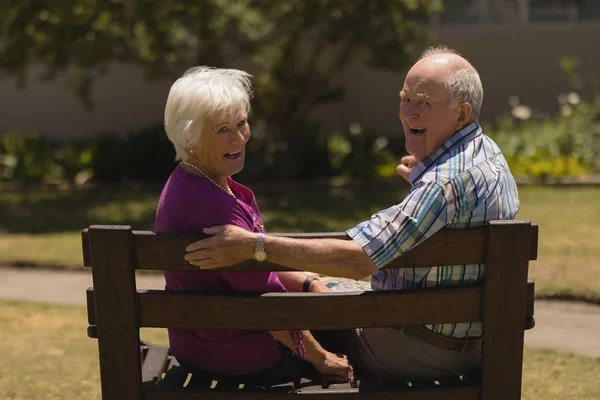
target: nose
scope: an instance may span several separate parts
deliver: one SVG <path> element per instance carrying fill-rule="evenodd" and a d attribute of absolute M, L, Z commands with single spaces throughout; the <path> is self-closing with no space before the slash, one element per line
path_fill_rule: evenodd
<path fill-rule="evenodd" d="M 417 118 L 419 117 L 418 108 L 416 104 L 409 102 L 402 102 L 400 106 L 400 118 L 402 119 Z"/>
<path fill-rule="evenodd" d="M 240 129 L 239 128 L 234 131 L 231 139 L 231 143 L 234 144 L 244 144 L 249 138 L 250 137 L 249 130 L 245 130 L 244 128 Z"/>

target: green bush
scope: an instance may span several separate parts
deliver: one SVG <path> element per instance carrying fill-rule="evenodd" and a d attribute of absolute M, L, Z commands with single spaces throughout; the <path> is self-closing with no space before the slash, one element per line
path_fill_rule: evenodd
<path fill-rule="evenodd" d="M 49 175 L 51 163 L 51 149 L 49 143 L 40 136 L 34 133 L 28 132 L 21 133 L 15 131 L 7 134 L 0 139 L 0 175 L 3 180 L 13 180 L 25 182 L 32 182 L 41 181 Z"/>
<path fill-rule="evenodd" d="M 101 135 L 95 140 L 92 146 L 93 152 L 93 160 L 92 165 L 95 180 L 102 182 L 117 182 L 130 181 L 153 182 L 164 182 L 175 167 L 175 151 L 166 134 L 161 123 L 123 135 L 109 134 Z"/>
<path fill-rule="evenodd" d="M 298 135 L 283 138 L 273 136 L 271 125 L 263 119 L 255 118 L 250 120 L 252 136 L 246 147 L 246 161 L 244 169 L 236 176 L 237 180 L 244 183 L 257 182 L 271 182 L 297 180 L 307 180 L 332 176 L 333 172 L 327 150 L 327 136 L 323 130 L 316 125 L 306 121 L 300 122 L 297 127 Z"/>
<path fill-rule="evenodd" d="M 519 104 L 517 99 L 512 99 L 513 108 L 510 116 L 499 119 L 494 125 L 485 128 L 486 133 L 496 141 L 505 155 L 514 174 L 532 177 L 542 180 L 550 176 L 573 176 L 600 173 L 600 97 L 588 102 L 582 100 L 576 92 L 558 95 L 560 111 L 555 117 L 537 114 L 527 107 Z"/>
<path fill-rule="evenodd" d="M 91 149 L 82 144 L 70 143 L 57 144 L 51 142 L 39 134 L 28 132 L 13 131 L 0 138 L 0 179 L 18 182 L 59 183 L 64 182 L 72 184 L 81 184 L 88 180 L 92 175 L 90 167 L 92 159 Z"/>
<path fill-rule="evenodd" d="M 174 159 L 175 155 L 173 147 L 167 138 L 163 128 L 156 125 L 123 136 L 111 135 L 101 135 L 87 143 L 63 142 L 52 142 L 39 134 L 33 133 L 12 132 L 0 138 L 0 180 L 25 183 L 29 182 L 44 183 L 65 183 L 78 186 L 93 178 L 99 182 L 120 182 L 127 181 L 164 182 L 175 166 Z"/>
<path fill-rule="evenodd" d="M 396 175 L 395 169 L 399 158 L 394 154 L 402 153 L 395 148 L 403 149 L 403 138 L 388 138 L 364 129 L 358 124 L 352 124 L 345 130 L 332 132 L 306 121 L 298 127 L 299 135 L 279 140 L 273 139 L 269 132 L 269 125 L 260 120 L 252 120 L 252 138 L 248 143 L 246 150 L 246 164 L 243 171 L 235 177 L 242 182 L 261 182 L 289 180 L 306 180 L 339 176 L 347 178 L 366 179 Z"/>
<path fill-rule="evenodd" d="M 53 152 L 52 175 L 56 180 L 66 182 L 77 185 L 81 185 L 89 180 L 93 177 L 93 171 L 91 167 L 93 159 L 93 152 L 90 147 L 82 144 L 67 143 L 56 146 Z"/>
<path fill-rule="evenodd" d="M 87 143 L 53 143 L 39 134 L 13 132 L 0 139 L 0 179 L 21 182 L 84 184 L 93 178 L 95 182 L 164 182 L 175 167 L 175 152 L 165 133 L 162 125 L 158 124 L 124 135 L 102 134 Z M 307 122 L 303 126 L 302 135 L 276 141 L 268 134 L 267 125 L 256 121 L 252 131 L 253 136 L 247 146 L 246 167 L 235 179 L 245 183 L 290 180 L 307 180 L 324 177 L 341 176 L 348 178 L 366 179 L 394 176 L 397 158 L 391 150 L 390 139 L 365 130 L 359 124 L 354 124 L 344 131 L 331 133 Z M 394 146 L 403 147 L 401 141 L 397 143 L 392 139 Z"/>
<path fill-rule="evenodd" d="M 395 175 L 396 166 L 398 163 L 397 158 L 391 150 L 389 146 L 389 138 L 377 135 L 374 132 L 366 131 L 358 124 L 353 124 L 344 132 L 337 132 L 329 136 L 328 141 L 328 146 L 330 161 L 337 175 L 339 175 L 349 178 L 359 178 L 366 179 L 378 177 L 387 177 Z"/>

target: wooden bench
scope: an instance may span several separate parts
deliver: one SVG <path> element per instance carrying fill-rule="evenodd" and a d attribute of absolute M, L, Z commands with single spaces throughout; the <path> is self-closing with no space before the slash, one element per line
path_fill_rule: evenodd
<path fill-rule="evenodd" d="M 84 264 L 92 269 L 94 287 L 88 290 L 88 336 L 98 339 L 102 399 L 153 400 L 182 399 L 260 399 L 288 395 L 325 396 L 329 400 L 358 398 L 379 399 L 520 399 L 521 388 L 524 330 L 533 327 L 533 283 L 527 281 L 529 261 L 537 258 L 538 226 L 527 221 L 492 221 L 487 227 L 459 230 L 443 230 L 414 249 L 390 263 L 387 268 L 402 268 L 422 266 L 482 263 L 486 265 L 483 285 L 412 291 L 319 294 L 305 293 L 271 293 L 262 295 L 178 293 L 152 290 L 136 291 L 135 270 L 196 269 L 183 260 L 185 246 L 206 235 L 178 234 L 174 235 L 132 230 L 129 226 L 91 226 L 82 232 Z M 308 380 L 266 389 L 245 387 L 229 381 L 216 382 L 201 376 L 190 376 L 183 372 L 167 348 L 140 343 L 139 327 L 172 327 L 196 329 L 241 329 L 264 330 L 300 329 L 324 330 L 424 324 L 483 321 L 482 368 L 478 375 L 433 382 L 399 382 L 384 385 L 367 376 L 362 376 L 357 389 L 344 385 L 330 385 L 327 389 Z M 230 271 L 269 270 L 289 270 L 278 265 L 248 261 L 226 269 Z M 301 238 L 346 237 L 344 233 L 287 235 Z"/>

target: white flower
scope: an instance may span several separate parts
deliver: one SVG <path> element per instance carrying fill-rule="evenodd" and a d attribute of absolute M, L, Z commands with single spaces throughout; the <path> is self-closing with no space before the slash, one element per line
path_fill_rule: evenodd
<path fill-rule="evenodd" d="M 568 102 L 572 105 L 576 105 L 580 103 L 581 101 L 580 96 L 575 92 L 570 92 L 567 96 L 567 98 Z"/>
<path fill-rule="evenodd" d="M 564 104 L 561 108 L 561 115 L 564 116 L 568 116 L 572 114 L 573 113 L 573 109 L 571 105 L 567 104 Z"/>
<path fill-rule="evenodd" d="M 559 104 L 566 104 L 568 101 L 567 95 L 564 93 L 562 93 L 557 96 L 557 97 Z"/>
<path fill-rule="evenodd" d="M 353 135 L 357 135 L 361 133 L 362 132 L 362 128 L 360 124 L 356 123 L 352 123 L 349 127 L 349 132 Z"/>
<path fill-rule="evenodd" d="M 530 119 L 532 115 L 532 111 L 529 107 L 522 105 L 518 105 L 512 109 L 512 116 L 517 119 L 524 120 Z"/>
<path fill-rule="evenodd" d="M 518 97 L 516 96 L 510 96 L 508 102 L 511 107 L 515 107 L 519 105 L 520 101 Z"/>

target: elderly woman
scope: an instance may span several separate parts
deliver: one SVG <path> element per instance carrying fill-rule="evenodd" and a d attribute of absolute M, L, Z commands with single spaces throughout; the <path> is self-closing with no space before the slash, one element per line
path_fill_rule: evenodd
<path fill-rule="evenodd" d="M 250 189 L 234 181 L 231 176 L 244 169 L 245 146 L 250 137 L 248 117 L 252 92 L 249 74 L 239 70 L 198 67 L 189 70 L 171 86 L 165 109 L 165 128 L 169 139 L 174 145 L 179 163 L 165 185 L 158 204 L 155 226 L 156 232 L 173 232 L 198 231 L 214 225 L 234 224 L 252 232 L 265 232 L 254 194 Z M 170 349 L 183 366 L 217 376 L 237 376 L 240 382 L 276 383 L 296 379 L 298 375 L 311 376 L 311 369 L 340 382 L 353 378 L 353 371 L 346 357 L 327 352 L 308 331 L 292 332 L 201 330 L 169 329 Z M 308 290 L 313 291 L 329 291 L 322 283 L 299 272 L 252 272 L 236 273 L 201 271 L 165 271 L 166 289 L 172 291 L 222 291 L 264 293 Z"/>

